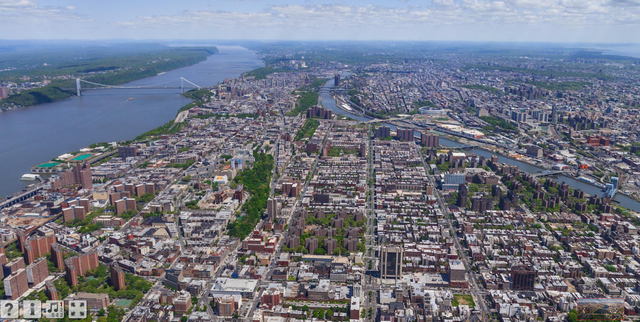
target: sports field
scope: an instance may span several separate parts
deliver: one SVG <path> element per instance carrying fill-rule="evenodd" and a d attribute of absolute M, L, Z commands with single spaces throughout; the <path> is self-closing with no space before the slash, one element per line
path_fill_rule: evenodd
<path fill-rule="evenodd" d="M 84 160 L 92 156 L 92 154 L 84 154 L 77 156 L 69 161 L 73 162 L 79 162 Z"/>
<path fill-rule="evenodd" d="M 115 305 L 121 307 L 129 307 L 130 303 L 131 305 L 132 300 L 122 299 L 118 299 Z"/>
<path fill-rule="evenodd" d="M 54 162 L 48 162 L 50 163 L 46 163 L 38 165 L 37 168 L 51 168 L 56 166 L 60 163 Z"/>

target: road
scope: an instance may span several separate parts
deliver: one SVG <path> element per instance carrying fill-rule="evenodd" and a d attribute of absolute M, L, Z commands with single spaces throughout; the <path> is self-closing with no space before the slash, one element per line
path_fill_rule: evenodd
<path fill-rule="evenodd" d="M 273 270 L 277 267 L 277 260 L 281 253 L 282 248 L 287 236 L 287 232 L 285 231 L 276 248 L 276 250 L 268 267 L 267 272 L 259 284 L 262 291 L 256 293 L 252 300 L 246 300 L 238 312 L 241 319 L 246 320 L 252 316 L 260 301 L 262 292 L 269 283 L 270 279 L 273 274 Z M 238 243 L 237 247 L 230 250 L 226 258 L 223 259 L 214 272 L 213 276 L 208 280 L 206 285 L 203 289 L 203 293 L 198 295 L 198 301 L 194 306 L 201 307 L 205 307 L 209 315 L 215 319 L 217 317 L 209 303 L 213 300 L 209 296 L 209 291 L 217 278 L 221 276 L 223 267 L 230 263 L 237 264 L 237 252 L 242 243 Z M 280 139 L 278 138 L 275 144 L 275 148 L 268 152 L 273 154 L 275 162 L 272 177 L 270 183 L 270 196 L 273 197 L 275 193 L 275 186 L 277 171 L 277 161 L 279 149 Z M 295 201 L 292 208 L 295 211 L 300 204 L 301 199 L 306 193 L 308 189 L 309 181 L 305 181 L 299 197 Z M 319 156 L 317 154 L 309 173 L 309 178 L 312 178 L 316 170 Z M 180 228 L 178 237 L 182 251 L 186 248 L 185 242 Z M 152 289 L 160 289 L 163 278 L 159 278 Z M 285 125 L 284 116 L 279 121 L 280 129 Z M 288 226 L 292 222 L 293 216 L 290 215 L 287 221 Z M 260 226 L 264 224 L 264 218 L 256 225 Z M 323 147 L 326 143 L 326 136 L 323 140 Z M 129 223 L 128 221 L 123 228 L 128 227 Z M 171 267 L 177 263 L 175 261 Z"/>
<path fill-rule="evenodd" d="M 156 279 L 155 283 L 152 287 L 150 291 L 145 294 L 143 298 L 140 302 L 146 301 L 150 293 L 151 294 L 153 290 L 158 290 L 163 288 L 162 283 L 164 279 L 164 273 Z M 121 227 L 120 231 L 125 231 L 130 225 L 131 221 L 140 217 L 142 209 L 137 212 L 137 214 L 129 220 Z M 168 188 L 180 181 L 184 174 L 190 167 L 177 175 L 170 185 L 167 185 Z M 178 228 L 178 234 L 181 248 L 180 253 L 181 253 L 185 246 L 184 239 L 181 232 L 182 230 Z M 154 200 L 163 198 L 166 190 L 161 190 L 148 204 L 153 202 Z M 127 321 L 134 310 L 129 310 L 123 319 L 123 321 Z M 107 239 L 99 245 L 98 248 L 104 247 L 104 245 L 108 244 L 109 239 Z M 170 267 L 172 267 L 178 262 L 177 259 L 173 262 Z"/>
<path fill-rule="evenodd" d="M 368 162 L 366 195 L 368 199 L 367 203 L 365 240 L 366 246 L 365 255 L 363 259 L 368 270 L 369 264 L 370 262 L 373 270 L 378 267 L 377 259 L 375 250 L 377 241 L 375 218 L 375 171 L 373 141 L 372 142 L 373 133 L 372 126 L 369 126 L 368 154 L 367 158 Z M 379 287 L 379 279 L 366 274 L 361 282 L 362 287 L 361 306 L 365 311 L 366 315 L 360 317 L 364 319 L 371 311 L 371 321 L 375 321 L 377 313 L 377 299 Z"/>
<path fill-rule="evenodd" d="M 484 291 L 480 288 L 477 275 L 472 269 L 469 258 L 465 250 L 461 245 L 460 240 L 452 221 L 452 215 L 447 204 L 443 199 L 441 194 L 437 187 L 434 176 L 428 172 L 428 179 L 430 183 L 434 188 L 434 194 L 437 200 L 439 207 L 443 213 L 453 237 L 454 243 L 460 258 L 464 265 L 467 272 L 467 279 L 470 283 L 471 289 L 471 293 L 474 298 L 474 302 L 479 304 L 479 306 L 482 312 L 482 321 L 487 321 L 490 317 L 490 311 L 487 306 L 483 295 Z M 418 149 L 425 170 L 428 171 L 429 168 L 422 153 L 421 149 Z"/>
<path fill-rule="evenodd" d="M 262 293 L 267 285 L 268 285 L 274 270 L 277 266 L 277 261 L 281 253 L 283 245 L 288 235 L 288 231 L 284 231 L 277 245 L 271 261 L 268 266 L 265 275 L 259 285 L 262 290 L 256 294 L 252 300 L 245 301 L 239 312 L 240 318 L 247 320 L 252 316 L 260 301 Z M 287 220 L 286 226 L 290 226 L 296 209 L 299 205 L 301 199 L 307 192 L 309 181 L 305 181 L 300 193 L 292 206 L 292 211 Z M 277 165 L 277 149 L 275 155 L 274 174 L 270 183 L 270 197 L 273 197 L 275 193 L 275 177 Z M 312 167 L 310 170 L 309 178 L 311 178 L 316 169 L 318 156 L 316 156 Z M 281 120 L 281 123 L 284 127 L 284 116 Z M 257 224 L 260 225 L 264 224 L 264 219 Z M 326 136 L 323 142 L 323 147 L 326 143 Z M 277 144 L 279 144 L 279 138 Z"/>

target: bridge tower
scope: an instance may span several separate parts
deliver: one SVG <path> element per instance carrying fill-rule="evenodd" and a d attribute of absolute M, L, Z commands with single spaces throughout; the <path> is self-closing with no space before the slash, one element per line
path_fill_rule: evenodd
<path fill-rule="evenodd" d="M 80 97 L 82 96 L 81 91 L 81 85 L 79 77 L 78 79 L 77 77 L 76 82 L 77 96 Z"/>
<path fill-rule="evenodd" d="M 185 94 L 184 93 L 184 78 L 182 77 L 180 77 L 181 83 L 181 93 Z"/>

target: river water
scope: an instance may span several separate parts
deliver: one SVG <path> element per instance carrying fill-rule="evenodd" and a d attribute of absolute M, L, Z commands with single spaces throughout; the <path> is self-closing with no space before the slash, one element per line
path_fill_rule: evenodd
<path fill-rule="evenodd" d="M 324 107 L 332 110 L 334 113 L 350 117 L 357 120 L 364 121 L 372 120 L 371 118 L 350 113 L 337 107 L 335 99 L 331 95 L 329 91 L 325 90 L 320 93 L 321 102 Z M 603 196 L 602 188 L 565 176 L 553 177 L 557 182 L 566 182 L 571 188 L 583 190 L 586 194 Z M 502 155 L 498 155 L 499 162 L 517 166 L 521 170 L 525 172 L 535 174 L 546 169 L 508 157 Z M 620 206 L 627 208 L 634 211 L 640 212 L 640 203 L 622 194 L 616 194 L 613 200 L 617 202 Z M 469 151 L 479 156 L 490 158 L 494 153 L 483 149 L 475 148 L 467 151 Z M 440 138 L 439 142 L 442 146 L 451 147 L 458 147 L 463 146 L 463 144 L 450 140 L 444 138 Z M 330 79 L 325 85 L 328 90 L 334 86 L 334 80 Z M 395 125 L 384 123 L 392 129 L 396 129 Z"/>
<path fill-rule="evenodd" d="M 83 97 L 74 97 L 53 103 L 0 113 L 0 197 L 19 191 L 27 184 L 18 180 L 22 175 L 30 172 L 31 167 L 71 151 L 75 151 L 94 143 L 130 140 L 173 119 L 180 108 L 191 101 L 178 94 L 181 90 L 161 89 L 108 89 L 83 92 Z M 241 47 L 217 46 L 220 52 L 197 64 L 167 72 L 164 74 L 128 83 L 122 86 L 148 86 L 178 79 L 182 77 L 200 86 L 210 86 L 229 78 L 237 77 L 242 73 L 265 65 L 253 52 Z M 175 81 L 162 86 L 180 86 L 180 81 Z"/>

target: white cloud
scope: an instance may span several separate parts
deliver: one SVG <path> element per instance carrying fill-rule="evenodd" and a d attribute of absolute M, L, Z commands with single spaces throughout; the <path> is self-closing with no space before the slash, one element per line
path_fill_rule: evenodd
<path fill-rule="evenodd" d="M 0 0 L 0 10 L 7 9 L 14 9 L 29 8 L 33 8 L 37 6 L 37 2 L 32 0 Z"/>
<path fill-rule="evenodd" d="M 610 4 L 628 4 L 638 2 L 640 6 L 640 0 L 461 0 L 434 0 L 427 5 L 400 7 L 366 6 L 355 6 L 340 4 L 302 5 L 297 4 L 287 5 L 273 5 L 258 13 L 222 11 L 185 11 L 176 15 L 154 16 L 144 16 L 132 21 L 119 22 L 119 25 L 131 27 L 148 27 L 165 24 L 182 24 L 190 26 L 208 24 L 215 25 L 225 29 L 234 29 L 246 26 L 268 28 L 282 26 L 300 28 L 335 27 L 356 27 L 369 30 L 373 27 L 383 27 L 395 29 L 444 24 L 469 26 L 473 24 L 491 24 L 498 26 L 505 24 L 520 24 L 526 27 L 533 23 L 542 23 L 560 25 L 589 25 L 596 26 L 600 23 L 623 22 L 635 22 L 640 17 L 639 12 L 623 12 Z"/>
<path fill-rule="evenodd" d="M 640 42 L 640 36 L 632 33 L 640 24 L 640 0 L 445 0 L 393 1 L 385 5 L 350 5 L 348 0 L 333 4 L 313 4 L 309 1 L 291 1 L 296 4 L 267 5 L 261 11 L 229 10 L 187 10 L 165 15 L 141 15 L 132 19 L 96 24 L 87 24 L 89 30 L 104 37 L 169 38 L 181 37 L 202 38 L 297 39 L 455 39 L 480 40 L 485 39 L 528 40 L 522 37 L 561 39 L 574 41 L 593 40 L 588 37 L 594 34 L 614 34 L 618 38 Z M 41 6 L 36 0 L 0 0 L 0 27 L 7 26 L 23 20 L 25 24 L 70 20 L 82 20 L 74 6 L 58 7 Z M 238 8 L 254 8 L 263 6 L 251 0 L 235 0 L 247 3 L 232 6 Z M 579 36 L 585 39 L 575 39 L 575 30 L 581 31 Z M 618 28 L 614 31 L 600 30 L 606 28 Z"/>
<path fill-rule="evenodd" d="M 0 26 L 15 26 L 15 23 L 25 22 L 31 24 L 46 23 L 55 20 L 68 20 L 72 19 L 77 20 L 86 20 L 85 18 L 70 12 L 76 8 L 72 6 L 62 7 L 41 6 L 36 0 L 0 0 L 0 17 L 4 17 L 0 21 Z"/>
<path fill-rule="evenodd" d="M 613 6 L 632 7 L 640 7 L 640 0 L 611 0 L 610 3 Z"/>

